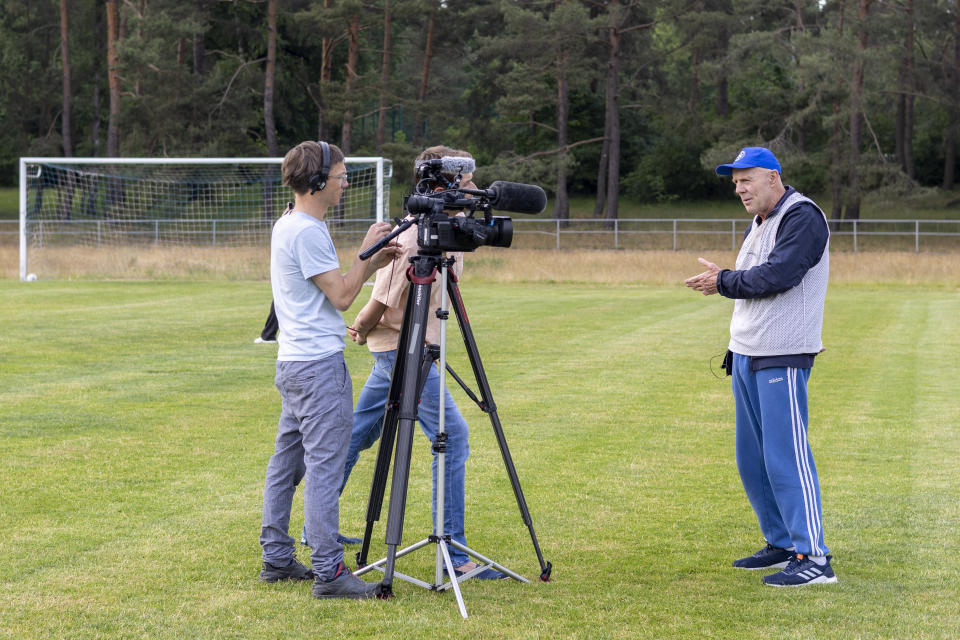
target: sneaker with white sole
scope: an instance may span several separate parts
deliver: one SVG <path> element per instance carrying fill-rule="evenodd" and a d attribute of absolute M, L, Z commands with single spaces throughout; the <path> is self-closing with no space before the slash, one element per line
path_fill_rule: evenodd
<path fill-rule="evenodd" d="M 765 548 L 761 549 L 750 556 L 738 559 L 733 562 L 733 567 L 748 570 L 755 570 L 776 568 L 779 569 L 785 568 L 790 560 L 795 556 L 795 552 L 774 546 L 768 543 Z"/>
<path fill-rule="evenodd" d="M 315 576 L 312 570 L 301 563 L 295 557 L 291 557 L 287 563 L 283 565 L 263 561 L 262 565 L 262 569 L 259 576 L 261 581 L 271 583 L 277 582 L 283 580 L 312 580 Z"/>
<path fill-rule="evenodd" d="M 826 562 L 822 565 L 817 564 L 810 557 L 803 554 L 796 554 L 783 570 L 763 578 L 763 582 L 767 585 L 777 587 L 794 587 L 815 584 L 829 584 L 836 583 L 837 579 L 830 564 L 831 556 L 826 556 Z"/>
<path fill-rule="evenodd" d="M 375 598 L 381 594 L 381 583 L 368 583 L 353 575 L 348 567 L 341 561 L 333 578 L 329 580 L 322 580 L 319 576 L 315 579 L 312 591 L 312 596 L 319 599 L 334 598 L 359 599 Z"/>
<path fill-rule="evenodd" d="M 275 339 L 265 339 L 261 337 L 257 337 L 253 342 L 255 343 L 253 344 L 277 344 L 277 340 Z"/>

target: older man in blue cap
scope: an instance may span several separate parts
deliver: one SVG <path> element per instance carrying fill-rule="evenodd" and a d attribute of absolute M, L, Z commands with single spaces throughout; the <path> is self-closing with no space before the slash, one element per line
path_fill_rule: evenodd
<path fill-rule="evenodd" d="M 736 458 L 741 479 L 767 544 L 755 554 L 733 561 L 733 567 L 750 570 L 781 568 L 762 580 L 767 585 L 785 587 L 837 582 L 823 538 L 819 482 L 807 436 L 807 383 L 816 355 L 822 351 L 821 328 L 829 268 L 829 228 L 823 211 L 810 199 L 781 182 L 781 166 L 770 149 L 748 146 L 731 163 L 717 166 L 717 175 L 730 175 L 744 207 L 753 217 L 733 269 L 723 269 L 702 257 L 698 261 L 708 269 L 684 283 L 707 296 L 716 293 L 735 300 L 728 350 L 723 366 L 731 377 L 736 417 Z"/>

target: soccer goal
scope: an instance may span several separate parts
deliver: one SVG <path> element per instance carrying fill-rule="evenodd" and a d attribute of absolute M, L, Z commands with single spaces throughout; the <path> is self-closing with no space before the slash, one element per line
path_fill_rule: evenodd
<path fill-rule="evenodd" d="M 282 158 L 35 158 L 20 158 L 20 279 L 97 276 L 104 274 L 93 269 L 85 273 L 83 263 L 103 263 L 102 257 L 112 252 L 117 272 L 108 277 L 124 278 L 123 262 L 137 258 L 137 252 L 152 250 L 175 260 L 185 252 L 222 256 L 228 248 L 268 248 L 272 226 L 293 193 L 279 181 Z M 342 203 L 325 218 L 337 245 L 358 245 L 370 223 L 390 218 L 388 211 L 392 161 L 379 157 L 350 157 L 345 160 L 350 183 Z"/>

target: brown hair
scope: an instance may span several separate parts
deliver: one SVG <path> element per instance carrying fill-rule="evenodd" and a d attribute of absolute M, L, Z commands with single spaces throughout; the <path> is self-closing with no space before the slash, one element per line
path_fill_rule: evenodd
<path fill-rule="evenodd" d="M 305 141 L 290 149 L 284 157 L 281 170 L 283 184 L 292 188 L 296 194 L 302 195 L 310 191 L 310 178 L 321 172 L 323 164 L 323 155 L 321 143 L 313 141 Z M 341 149 L 333 144 L 329 144 L 330 158 L 327 172 L 335 165 L 344 161 L 345 157 Z"/>
<path fill-rule="evenodd" d="M 423 150 L 416 158 L 414 164 L 415 176 L 416 171 L 423 162 L 446 157 L 460 157 L 473 159 L 473 155 L 464 150 L 455 149 L 444 145 L 436 145 Z M 453 180 L 457 174 L 442 173 L 449 180 Z"/>

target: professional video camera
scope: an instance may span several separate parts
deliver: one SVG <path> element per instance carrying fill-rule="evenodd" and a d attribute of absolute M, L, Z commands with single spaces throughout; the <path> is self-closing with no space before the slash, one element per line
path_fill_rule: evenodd
<path fill-rule="evenodd" d="M 444 157 L 425 161 L 417 167 L 417 182 L 414 193 L 404 197 L 403 206 L 407 216 L 392 233 L 362 253 L 360 257 L 365 260 L 414 223 L 418 225 L 418 247 L 427 252 L 458 251 L 472 251 L 481 246 L 509 247 L 512 241 L 513 230 L 511 217 L 492 215 L 493 210 L 530 214 L 542 213 L 546 205 L 546 194 L 540 186 L 501 181 L 493 182 L 488 189 L 473 189 L 460 186 L 463 173 L 473 173 L 475 166 L 473 158 L 455 157 Z M 450 210 L 463 211 L 465 215 L 448 216 Z M 474 217 L 478 212 L 483 218 Z"/>

